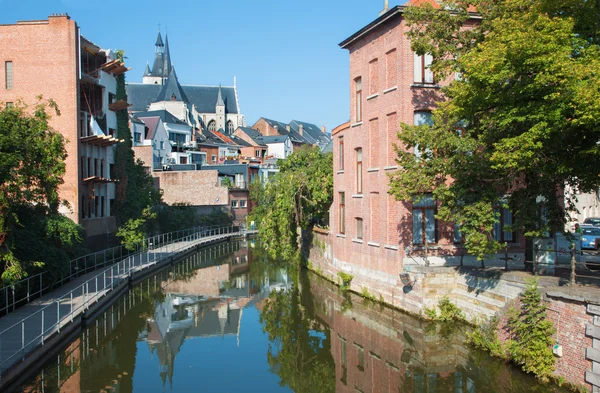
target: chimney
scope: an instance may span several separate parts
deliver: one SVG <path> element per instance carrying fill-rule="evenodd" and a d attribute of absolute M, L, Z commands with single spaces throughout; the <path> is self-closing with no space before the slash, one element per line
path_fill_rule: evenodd
<path fill-rule="evenodd" d="M 324 125 L 321 127 L 321 131 L 325 134 L 326 134 L 326 127 Z"/>
<path fill-rule="evenodd" d="M 299 134 L 302 136 L 304 136 L 303 126 L 301 123 L 299 126 Z"/>
<path fill-rule="evenodd" d="M 275 134 L 276 135 L 280 134 L 279 133 L 278 130 L 278 126 L 276 125 L 274 126 Z"/>
<path fill-rule="evenodd" d="M 379 13 L 379 16 L 381 16 L 386 13 L 389 9 L 389 0 L 384 0 L 384 6 L 383 10 Z"/>

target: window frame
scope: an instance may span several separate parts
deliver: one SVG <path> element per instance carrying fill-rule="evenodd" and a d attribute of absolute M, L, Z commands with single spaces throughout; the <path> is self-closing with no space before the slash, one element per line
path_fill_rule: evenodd
<path fill-rule="evenodd" d="M 419 84 L 432 85 L 436 83 L 434 75 L 430 68 L 433 61 L 433 57 L 429 54 L 419 55 L 414 51 L 414 62 L 413 67 L 415 68 L 413 78 L 415 84 Z M 420 78 L 417 78 L 417 71 Z"/>
<path fill-rule="evenodd" d="M 354 79 L 355 89 L 355 117 L 356 123 L 358 123 L 362 121 L 362 77 L 358 76 L 360 77 L 358 77 Z"/>
<path fill-rule="evenodd" d="M 356 227 L 356 239 L 361 240 L 363 240 L 364 236 L 364 221 L 362 217 L 355 217 Z"/>
<path fill-rule="evenodd" d="M 247 200 L 239 200 L 239 207 L 242 208 L 247 208 Z"/>
<path fill-rule="evenodd" d="M 236 209 L 238 208 L 238 200 L 232 199 L 231 202 L 231 208 Z"/>
<path fill-rule="evenodd" d="M 339 164 L 339 170 L 343 171 L 344 169 L 344 141 L 343 137 L 339 137 L 339 161 L 338 166 Z"/>
<path fill-rule="evenodd" d="M 339 199 L 339 212 L 338 233 L 341 234 L 345 234 L 345 192 L 340 192 L 338 193 Z"/>
<path fill-rule="evenodd" d="M 356 163 L 356 193 L 360 195 L 361 194 L 363 193 L 363 181 L 362 177 L 363 155 L 362 148 L 360 147 L 355 149 Z"/>
<path fill-rule="evenodd" d="M 212 132 L 217 131 L 216 121 L 211 119 L 207 125 L 207 127 L 208 131 Z"/>
<path fill-rule="evenodd" d="M 7 61 L 5 61 L 5 86 L 6 90 L 12 90 L 14 87 L 14 68 L 12 59 Z"/>
<path fill-rule="evenodd" d="M 501 206 L 495 206 L 494 209 L 495 213 L 500 213 L 499 218 L 499 222 L 494 224 L 493 231 L 493 239 L 501 243 L 516 243 L 516 231 L 504 231 L 505 226 L 512 225 L 514 224 L 514 214 L 508 209 Z M 510 224 L 508 224 L 504 221 L 507 213 L 510 214 Z M 510 239 L 506 239 L 505 237 L 510 236 Z M 499 235 L 497 229 L 497 228 L 499 228 Z"/>
<path fill-rule="evenodd" d="M 413 200 L 411 213 L 412 215 L 412 238 L 413 236 L 412 244 L 418 246 L 433 245 L 437 244 L 439 240 L 438 233 L 438 220 L 434 217 L 437 213 L 437 201 L 433 198 L 432 194 L 423 194 L 420 199 Z M 427 226 L 427 212 L 433 212 L 433 242 L 427 241 L 427 235 L 428 231 Z M 415 217 L 416 219 L 415 211 L 420 211 L 421 229 L 421 239 L 417 239 L 415 235 Z M 419 206 L 424 201 L 427 203 L 427 198 L 430 198 L 431 204 L 425 204 L 423 206 Z"/>

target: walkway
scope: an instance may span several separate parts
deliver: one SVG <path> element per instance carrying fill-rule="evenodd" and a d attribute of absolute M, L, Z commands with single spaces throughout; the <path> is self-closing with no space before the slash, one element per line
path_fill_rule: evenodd
<path fill-rule="evenodd" d="M 6 370 L 22 360 L 31 352 L 41 344 L 43 345 L 52 335 L 71 322 L 79 319 L 86 310 L 95 302 L 112 290 L 127 281 L 135 273 L 160 263 L 200 245 L 257 231 L 237 231 L 208 236 L 204 236 L 200 233 L 193 234 L 177 242 L 131 256 L 103 270 L 88 273 L 70 281 L 62 286 L 34 301 L 0 318 L 0 381 Z"/>

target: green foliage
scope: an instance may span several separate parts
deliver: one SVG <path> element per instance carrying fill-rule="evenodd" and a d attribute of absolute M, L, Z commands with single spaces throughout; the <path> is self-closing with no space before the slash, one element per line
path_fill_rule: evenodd
<path fill-rule="evenodd" d="M 370 292 L 367 287 L 362 287 L 361 290 L 361 296 L 366 300 L 374 302 L 377 302 L 378 300 L 375 296 L 375 295 Z"/>
<path fill-rule="evenodd" d="M 350 288 L 352 280 L 353 280 L 354 276 L 348 273 L 342 272 L 344 271 L 339 271 L 337 274 L 340 280 L 341 290 L 346 290 Z"/>
<path fill-rule="evenodd" d="M 535 374 L 540 379 L 546 381 L 552 376 L 555 364 L 555 359 L 552 352 L 553 341 L 552 336 L 556 332 L 552 322 L 547 319 L 546 306 L 542 301 L 538 287 L 537 280 L 533 279 L 527 283 L 526 289 L 520 299 L 521 303 L 520 310 L 512 308 L 509 313 L 508 326 L 511 338 L 506 344 L 510 358 L 526 372 Z"/>
<path fill-rule="evenodd" d="M 503 358 L 507 357 L 506 351 L 499 339 L 497 334 L 498 326 L 498 319 L 495 316 L 486 323 L 480 325 L 468 334 L 467 342 L 477 348 L 488 352 L 493 356 Z"/>
<path fill-rule="evenodd" d="M 268 245 L 269 255 L 289 258 L 298 252 L 297 228 L 307 229 L 326 220 L 333 195 L 333 178 L 332 153 L 322 154 L 317 147 L 304 146 L 284 160 L 279 161 L 280 172 L 268 183 L 264 185 L 257 181 L 250 184 L 250 197 L 256 206 L 250 215 L 250 220 L 256 221 L 259 231 L 259 238 Z"/>
<path fill-rule="evenodd" d="M 458 321 L 462 322 L 466 321 L 465 316 L 463 312 L 460 308 L 450 301 L 449 297 L 444 297 L 438 301 L 438 307 L 440 312 L 438 313 L 435 307 L 432 308 L 424 307 L 424 312 L 428 319 L 441 322 L 447 322 Z"/>
<path fill-rule="evenodd" d="M 437 309 L 434 305 L 434 307 L 424 307 L 424 313 L 427 318 L 428 319 L 432 320 L 436 320 L 437 318 Z"/>
<path fill-rule="evenodd" d="M 81 241 L 81 228 L 58 214 L 59 205 L 66 203 L 59 199 L 58 188 L 63 182 L 66 154 L 64 137 L 60 133 L 49 126 L 50 115 L 49 109 L 61 115 L 54 101 L 45 100 L 39 95 L 37 104 L 32 108 L 19 101 L 14 106 L 0 108 L 0 255 L 2 278 L 6 283 L 21 279 L 36 271 L 45 264 L 60 271 L 64 262 Z M 43 243 L 47 243 L 47 249 L 43 249 Z"/>
<path fill-rule="evenodd" d="M 229 189 L 230 188 L 233 186 L 233 181 L 232 179 L 228 177 L 225 177 L 221 179 L 221 186 L 226 187 Z"/>
<path fill-rule="evenodd" d="M 131 219 L 135 219 L 141 216 L 144 209 L 148 206 L 156 206 L 161 202 L 162 196 L 159 190 L 154 187 L 154 181 L 152 177 L 144 168 L 142 161 L 135 159 L 132 147 L 132 138 L 129 126 L 129 116 L 126 108 L 116 112 L 117 122 L 116 137 L 124 141 L 116 146 L 115 153 L 115 178 L 118 182 L 116 189 L 116 197 L 113 212 L 119 226 Z M 116 100 L 127 100 L 125 84 L 125 74 L 121 74 L 117 78 Z M 122 60 L 125 54 L 121 50 L 119 55 Z"/>
<path fill-rule="evenodd" d="M 153 212 L 150 206 L 147 206 L 142 212 L 140 218 L 130 219 L 117 229 L 117 237 L 121 238 L 121 243 L 129 250 L 141 249 L 143 245 L 148 233 L 148 229 L 151 224 L 151 220 L 156 219 L 157 214 Z"/>
<path fill-rule="evenodd" d="M 439 103 L 434 115 L 434 125 L 417 126 L 402 124 L 398 135 L 401 145 L 396 147 L 400 170 L 391 175 L 391 192 L 397 199 L 408 201 L 425 192 L 431 192 L 440 203 L 437 218 L 460 224 L 468 251 L 481 259 L 500 250 L 501 245 L 492 238 L 493 225 L 498 219 L 492 207 L 500 201 L 514 213 L 513 230 L 522 232 L 527 236 L 538 236 L 549 230 L 563 231 L 565 217 L 564 196 L 560 191 L 566 186 L 584 192 L 596 189 L 600 184 L 597 169 L 600 165 L 600 151 L 595 143 L 600 139 L 600 90 L 600 57 L 598 21 L 600 10 L 593 2 L 504 0 L 495 2 L 475 1 L 445 1 L 441 11 L 430 6 L 408 7 L 404 14 L 410 27 L 411 46 L 418 54 L 431 53 L 434 59 L 432 67 L 438 81 L 455 72 L 463 76 L 442 90 L 448 100 Z M 468 7 L 474 7 L 482 17 L 481 24 L 464 28 L 469 22 Z M 417 161 L 412 151 L 417 144 L 424 153 Z M 543 200 L 547 220 L 543 218 L 539 200 Z M 566 210 L 573 209 L 573 200 L 567 199 Z"/>
<path fill-rule="evenodd" d="M 188 203 L 175 203 L 171 205 L 162 204 L 156 207 L 157 218 L 152 231 L 162 233 L 174 232 L 173 231 L 201 226 L 212 226 L 216 225 L 223 226 L 231 225 L 233 221 L 231 215 L 227 212 L 216 209 L 207 214 L 200 214 L 196 207 L 192 206 Z"/>

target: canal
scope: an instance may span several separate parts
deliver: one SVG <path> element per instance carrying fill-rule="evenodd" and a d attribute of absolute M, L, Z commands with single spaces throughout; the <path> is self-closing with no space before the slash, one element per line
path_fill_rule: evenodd
<path fill-rule="evenodd" d="M 465 326 L 442 326 L 424 322 L 397 311 L 366 301 L 355 295 L 341 292 L 337 287 L 312 274 L 270 260 L 259 246 L 251 240 L 228 242 L 204 249 L 177 264 L 139 283 L 113 304 L 97 319 L 90 322 L 76 339 L 67 345 L 55 359 L 33 371 L 27 382 L 12 389 L 16 392 L 276 392 L 378 392 L 450 392 L 454 393 L 529 392 L 564 392 L 555 386 L 538 384 L 536 380 L 514 368 L 464 345 Z"/>

